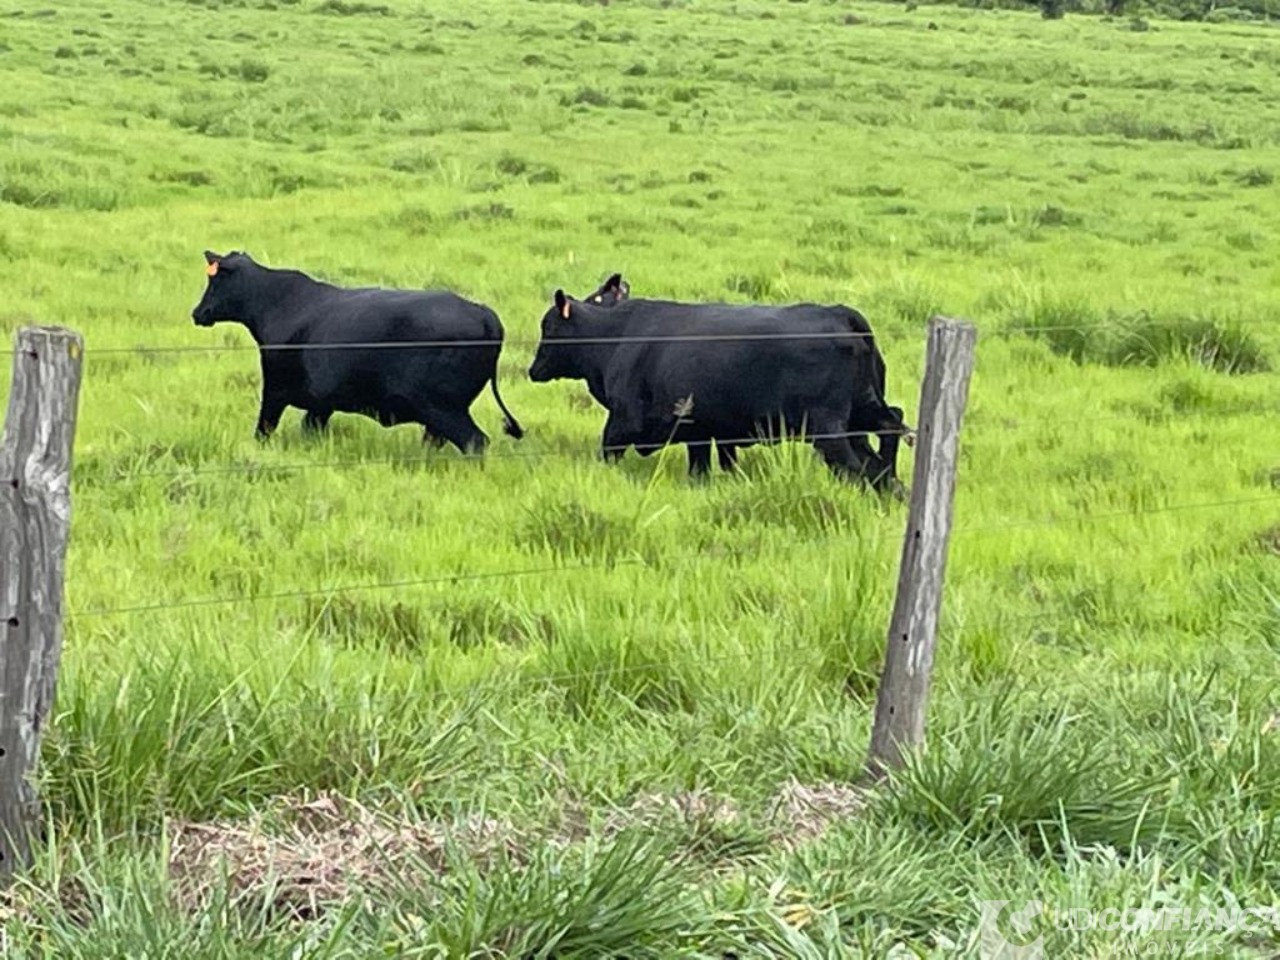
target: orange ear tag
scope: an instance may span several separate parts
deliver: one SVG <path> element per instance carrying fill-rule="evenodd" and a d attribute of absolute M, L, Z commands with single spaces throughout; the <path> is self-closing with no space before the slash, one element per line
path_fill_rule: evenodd
<path fill-rule="evenodd" d="M 570 306 L 567 300 L 562 307 L 561 313 L 564 320 L 568 320 L 570 315 Z"/>
<path fill-rule="evenodd" d="M 208 264 L 206 270 L 207 276 L 211 277 L 215 276 L 218 270 L 218 261 L 213 261 Z"/>

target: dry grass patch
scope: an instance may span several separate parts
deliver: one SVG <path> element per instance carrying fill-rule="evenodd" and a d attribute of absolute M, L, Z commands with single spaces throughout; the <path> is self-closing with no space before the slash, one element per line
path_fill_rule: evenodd
<path fill-rule="evenodd" d="M 858 817 L 868 802 L 867 792 L 851 785 L 832 782 L 804 784 L 793 779 L 786 782 L 773 797 L 769 807 L 768 820 L 772 829 L 771 840 L 789 849 L 820 838 L 836 823 Z"/>
<path fill-rule="evenodd" d="M 297 920 L 311 920 L 358 895 L 394 888 L 406 875 L 427 872 L 444 875 L 451 845 L 466 851 L 473 862 L 522 861 L 521 846 L 511 826 L 476 815 L 454 824 L 400 821 L 375 812 L 353 800 L 324 794 L 311 801 L 287 800 L 270 816 L 258 815 L 245 822 L 177 822 L 171 830 L 169 862 L 174 894 L 184 908 L 193 911 L 205 907 L 224 882 L 229 901 L 269 902 L 277 912 Z"/>
<path fill-rule="evenodd" d="M 690 828 L 702 826 L 733 827 L 741 822 L 741 813 L 733 801 L 716 795 L 705 789 L 673 793 L 646 793 L 638 795 L 627 807 L 611 812 L 605 820 L 602 832 L 605 837 L 611 838 L 626 830 L 639 826 L 653 829 L 674 824 Z"/>

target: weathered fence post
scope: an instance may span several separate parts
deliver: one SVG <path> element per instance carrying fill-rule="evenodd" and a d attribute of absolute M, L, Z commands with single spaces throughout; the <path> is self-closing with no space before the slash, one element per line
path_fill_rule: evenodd
<path fill-rule="evenodd" d="M 82 368 L 83 340 L 77 333 L 59 328 L 24 328 L 17 332 L 9 401 L 0 451 L 0 882 L 30 863 L 32 836 L 40 812 L 32 779 L 38 762 L 41 730 L 53 703 L 61 651 L 64 562 L 69 533 L 71 460 Z"/>
<path fill-rule="evenodd" d="M 867 772 L 872 779 L 882 779 L 889 769 L 901 765 L 904 751 L 920 746 L 923 740 L 952 515 L 960 432 L 974 360 L 976 330 L 973 325 L 935 315 L 930 322 L 917 428 L 916 451 L 908 518 L 900 564 L 896 599 L 888 633 L 883 670 L 879 688 Z"/>

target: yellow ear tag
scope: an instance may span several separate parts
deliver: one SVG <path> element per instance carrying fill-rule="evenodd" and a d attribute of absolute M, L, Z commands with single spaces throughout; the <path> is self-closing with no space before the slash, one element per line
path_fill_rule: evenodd
<path fill-rule="evenodd" d="M 218 261 L 213 261 L 208 264 L 206 270 L 207 276 L 211 277 L 215 276 L 218 270 Z"/>
<path fill-rule="evenodd" d="M 594 298 L 594 302 L 597 303 L 601 303 L 603 299 L 601 295 L 596 295 Z"/>

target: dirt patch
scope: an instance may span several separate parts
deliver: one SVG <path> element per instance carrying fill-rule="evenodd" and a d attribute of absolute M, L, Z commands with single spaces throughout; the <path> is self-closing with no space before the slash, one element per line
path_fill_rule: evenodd
<path fill-rule="evenodd" d="M 248 821 L 179 822 L 171 829 L 169 862 L 174 894 L 183 909 L 196 910 L 206 905 L 225 879 L 227 896 L 234 901 L 265 902 L 281 914 L 297 920 L 314 920 L 329 908 L 360 895 L 392 888 L 405 876 L 428 871 L 441 875 L 447 868 L 447 849 L 454 843 L 476 860 L 521 859 L 518 838 L 509 826 L 477 815 L 455 824 L 398 821 L 376 813 L 354 801 L 326 794 L 307 802 L 289 799 L 267 816 L 259 815 Z"/>
<path fill-rule="evenodd" d="M 819 838 L 837 823 L 857 817 L 866 806 L 868 799 L 866 791 L 850 785 L 831 782 L 804 784 L 793 779 L 783 785 L 770 803 L 768 815 L 773 841 L 789 849 Z"/>

